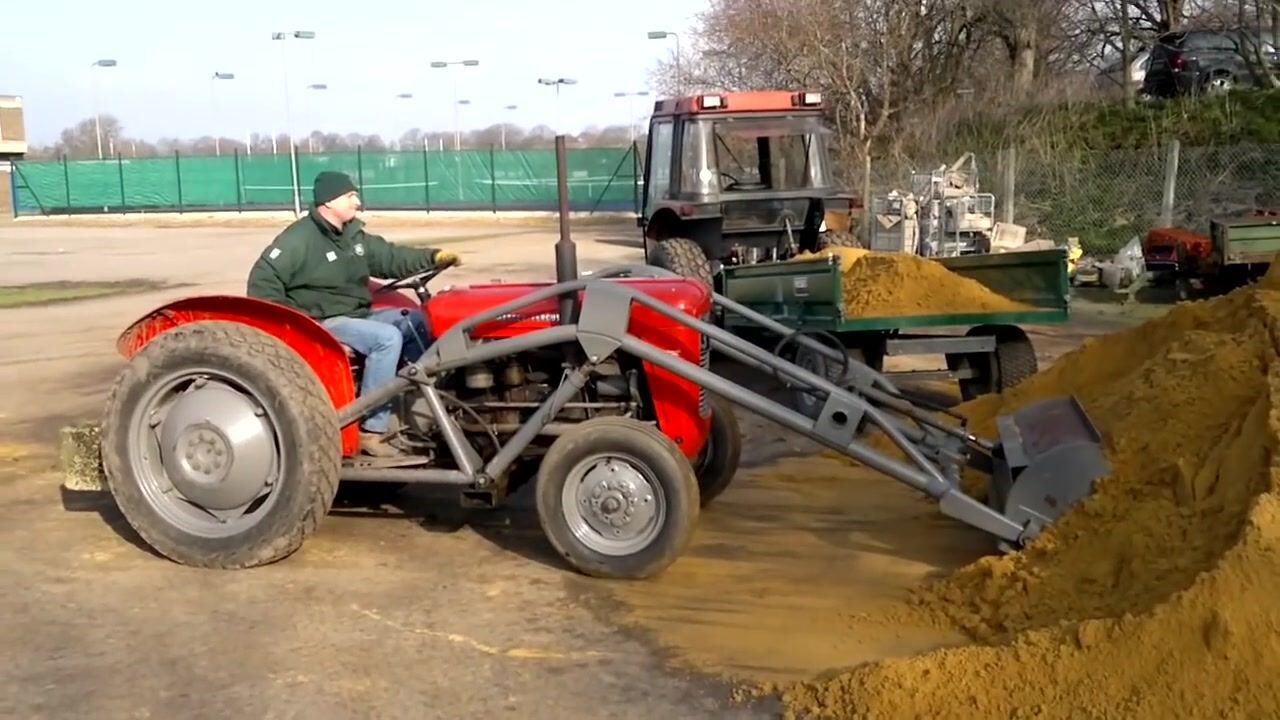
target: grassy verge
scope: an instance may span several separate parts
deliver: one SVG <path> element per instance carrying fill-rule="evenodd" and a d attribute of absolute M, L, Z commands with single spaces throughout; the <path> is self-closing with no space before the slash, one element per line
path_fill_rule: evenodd
<path fill-rule="evenodd" d="M 0 308 L 10 308 L 39 306 L 130 293 L 142 292 L 163 287 L 162 283 L 145 280 L 128 280 L 111 282 L 70 282 L 64 281 L 13 286 L 0 286 Z"/>

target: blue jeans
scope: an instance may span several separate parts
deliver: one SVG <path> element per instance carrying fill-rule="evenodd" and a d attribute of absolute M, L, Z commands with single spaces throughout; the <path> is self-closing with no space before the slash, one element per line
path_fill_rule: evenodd
<path fill-rule="evenodd" d="M 364 356 L 365 362 L 359 395 L 363 395 L 384 385 L 394 378 L 402 358 L 409 363 L 420 358 L 431 341 L 422 310 L 409 310 L 407 317 L 399 307 L 375 311 L 365 318 L 338 316 L 325 319 L 321 322 L 339 341 Z M 384 433 L 389 430 L 391 404 L 387 403 L 368 414 L 360 427 L 367 432 Z"/>

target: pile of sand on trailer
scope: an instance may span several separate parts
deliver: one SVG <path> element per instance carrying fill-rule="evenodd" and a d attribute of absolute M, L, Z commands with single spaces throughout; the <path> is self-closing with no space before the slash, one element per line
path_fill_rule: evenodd
<path fill-rule="evenodd" d="M 1093 340 L 1004 396 L 982 398 L 961 407 L 979 432 L 993 435 L 993 416 L 1042 397 L 1075 392 L 1105 436 L 1114 474 L 1099 482 L 1096 492 L 1021 553 L 982 559 L 920 593 L 914 611 L 918 618 L 960 626 L 976 644 L 865 665 L 831 680 L 793 685 L 783 693 L 789 712 L 805 717 L 1119 717 L 1157 720 L 1176 717 L 1280 717 L 1280 467 L 1276 441 L 1280 435 L 1280 274 L 1279 270 L 1259 284 L 1207 302 L 1181 305 L 1164 317 L 1126 332 Z"/>
<path fill-rule="evenodd" d="M 845 312 L 851 317 L 873 317 L 1017 311 L 1035 310 L 1035 308 L 1000 295 L 975 280 L 954 273 L 936 261 L 910 254 L 875 252 L 857 248 L 830 248 L 815 254 L 807 253 L 796 256 L 795 260 L 811 260 L 817 257 L 839 257 L 842 267 L 842 289 Z"/>

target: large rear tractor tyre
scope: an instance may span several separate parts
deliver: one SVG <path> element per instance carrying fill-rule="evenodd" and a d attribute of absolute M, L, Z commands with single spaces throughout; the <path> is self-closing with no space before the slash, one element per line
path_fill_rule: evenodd
<path fill-rule="evenodd" d="M 284 344 L 256 328 L 229 322 L 200 322 L 168 331 L 146 346 L 119 375 L 109 396 L 103 425 L 102 454 L 109 489 L 129 525 L 159 554 L 181 564 L 205 568 L 236 569 L 273 563 L 295 552 L 330 510 L 337 489 L 341 455 L 340 432 L 334 410 L 324 388 L 307 364 Z"/>
<path fill-rule="evenodd" d="M 719 397 L 713 395 L 708 398 L 712 410 L 710 434 L 695 464 L 695 472 L 699 489 L 701 507 L 705 507 L 728 487 L 735 475 L 739 466 L 742 446 L 742 437 L 739 424 L 732 404 Z"/>
<path fill-rule="evenodd" d="M 700 280 L 714 290 L 714 275 L 711 262 L 700 246 L 687 238 L 669 238 L 655 242 L 652 264 L 675 273 L 683 277 Z"/>
<path fill-rule="evenodd" d="M 857 236 L 848 232 L 826 231 L 818 240 L 819 250 L 838 247 L 855 248 L 862 248 L 861 242 Z"/>
<path fill-rule="evenodd" d="M 585 421 L 557 438 L 543 458 L 536 482 L 536 503 L 541 525 L 551 545 L 574 569 L 590 576 L 615 579 L 642 579 L 658 575 L 680 556 L 692 538 L 699 514 L 698 482 L 692 466 L 671 440 L 650 425 L 626 418 L 605 417 Z"/>

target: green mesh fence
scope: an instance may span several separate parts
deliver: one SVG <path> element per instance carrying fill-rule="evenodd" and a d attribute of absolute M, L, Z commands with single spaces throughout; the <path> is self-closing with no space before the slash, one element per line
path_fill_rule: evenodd
<path fill-rule="evenodd" d="M 293 208 L 293 184 L 289 155 L 233 155 L 120 158 L 100 160 L 14 162 L 14 215 L 188 211 L 284 210 Z M 302 206 L 309 204 L 312 179 L 323 170 L 346 171 L 357 183 L 367 210 L 554 210 L 558 205 L 555 150 L 487 150 L 297 154 Z M 568 150 L 566 159 L 571 210 L 580 211 L 637 211 L 638 165 L 633 147 Z"/>

